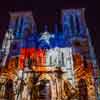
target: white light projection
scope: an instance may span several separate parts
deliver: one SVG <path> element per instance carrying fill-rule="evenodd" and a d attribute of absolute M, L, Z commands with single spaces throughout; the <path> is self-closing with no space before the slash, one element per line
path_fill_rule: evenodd
<path fill-rule="evenodd" d="M 67 47 L 65 48 L 55 48 L 51 49 L 46 52 L 46 66 L 55 67 L 63 67 L 65 69 L 66 73 L 64 77 L 69 80 L 73 85 L 75 81 L 73 80 L 75 80 L 74 75 L 73 63 L 72 52 L 72 48 Z"/>
<path fill-rule="evenodd" d="M 42 35 L 39 40 L 39 41 L 44 40 L 49 46 L 50 42 L 49 40 L 51 39 L 49 38 L 54 38 L 54 35 L 49 34 L 49 32 L 45 32 L 43 33 L 42 34 Z"/>
<path fill-rule="evenodd" d="M 8 55 L 9 55 L 11 44 L 12 43 L 14 39 L 13 30 L 11 29 L 9 29 L 8 32 L 6 32 L 3 42 L 2 46 L 2 50 L 3 50 L 5 54 L 3 58 L 2 65 L 3 66 L 5 66 Z"/>

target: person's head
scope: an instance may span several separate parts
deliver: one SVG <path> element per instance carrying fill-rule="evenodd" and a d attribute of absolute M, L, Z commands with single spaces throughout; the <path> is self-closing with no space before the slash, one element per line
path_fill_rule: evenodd
<path fill-rule="evenodd" d="M 60 68 L 62 67 L 56 67 L 55 71 L 53 72 L 56 73 L 57 78 L 62 78 L 63 73 L 64 73 L 62 69 Z"/>

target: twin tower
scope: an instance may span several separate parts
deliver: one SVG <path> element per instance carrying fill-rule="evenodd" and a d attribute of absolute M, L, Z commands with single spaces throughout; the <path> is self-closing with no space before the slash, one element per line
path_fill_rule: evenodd
<path fill-rule="evenodd" d="M 61 19 L 62 30 L 65 34 L 69 36 L 73 35 L 77 35 L 80 34 L 80 35 L 84 34 L 84 33 L 86 30 L 86 26 L 84 16 L 85 18 L 84 13 L 84 9 L 71 9 L 67 10 L 62 10 L 61 15 L 62 16 Z M 30 33 L 33 33 L 37 31 L 37 23 L 35 23 L 34 16 L 32 16 L 32 12 L 13 12 L 8 14 L 10 14 L 10 19 L 9 26 L 8 26 L 10 30 L 11 28 L 14 32 L 15 37 L 23 37 L 24 29 L 27 28 L 32 32 Z M 47 31 L 47 26 L 44 26 L 44 31 Z M 55 26 L 56 27 L 54 28 L 56 33 L 57 29 L 56 25 L 53 26 Z"/>
<path fill-rule="evenodd" d="M 5 35 L 5 39 L 4 37 L 2 48 L 6 55 L 8 56 L 10 48 L 11 48 L 15 49 L 13 51 L 15 55 L 18 55 L 19 47 L 20 49 L 19 45 L 21 41 L 22 41 L 25 36 L 25 34 L 27 34 L 26 30 L 29 32 L 27 33 L 33 34 L 37 32 L 37 23 L 35 23 L 34 16 L 32 16 L 32 12 L 11 12 L 9 13 L 10 15 L 10 19 L 8 27 L 8 30 Z M 84 8 L 80 9 L 72 9 L 62 10 L 61 15 L 62 17 L 61 18 L 62 32 L 58 32 L 58 29 L 57 24 L 54 25 L 55 33 L 54 32 L 52 33 L 57 35 L 54 37 L 58 37 L 53 39 L 58 40 L 55 42 L 53 40 L 53 44 L 54 42 L 56 45 L 57 41 L 64 41 L 59 44 L 59 45 L 57 43 L 57 46 L 59 46 L 61 44 L 62 47 L 62 44 L 67 44 L 66 46 L 70 44 L 71 44 L 71 46 L 74 44 L 72 40 L 75 38 L 73 37 L 84 37 L 88 34 L 86 34 L 87 28 L 85 23 Z M 47 34 L 46 37 L 43 33 L 43 37 L 42 39 L 46 38 L 45 39 L 47 43 L 48 42 L 48 38 L 51 36 L 49 34 L 47 38 L 46 39 Z M 44 27 L 44 32 L 49 31 L 46 29 L 48 29 L 46 25 Z M 41 44 L 42 43 L 38 44 L 41 48 Z M 65 40 L 69 41 L 65 43 Z M 6 59 L 6 57 L 4 61 L 5 63 Z M 12 48 L 11 45 L 11 44 L 13 44 Z M 43 43 L 42 47 L 44 45 Z M 37 33 L 36 35 L 38 35 Z M 39 38 L 41 38 L 40 36 Z"/>

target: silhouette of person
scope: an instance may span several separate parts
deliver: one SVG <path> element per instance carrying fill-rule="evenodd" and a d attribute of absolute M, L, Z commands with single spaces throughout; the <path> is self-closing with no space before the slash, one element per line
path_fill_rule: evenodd
<path fill-rule="evenodd" d="M 88 96 L 87 89 L 86 81 L 84 79 L 80 79 L 79 82 L 78 86 L 79 90 L 79 100 L 88 100 Z"/>
<path fill-rule="evenodd" d="M 5 85 L 5 96 L 6 100 L 14 100 L 14 96 L 13 85 L 13 80 L 12 79 L 8 79 L 6 84 Z"/>

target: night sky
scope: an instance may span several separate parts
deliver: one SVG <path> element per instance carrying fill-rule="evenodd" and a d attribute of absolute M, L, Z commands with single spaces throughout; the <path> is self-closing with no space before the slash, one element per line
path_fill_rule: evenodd
<path fill-rule="evenodd" d="M 43 25 L 46 24 L 49 26 L 49 31 L 53 31 L 54 29 L 54 23 L 57 23 L 59 28 L 59 31 L 61 31 L 61 24 L 60 26 L 61 20 L 61 9 L 67 8 L 65 9 L 72 8 L 86 8 L 85 16 L 86 18 L 86 22 L 89 29 L 90 30 L 93 41 L 93 43 L 98 60 L 99 63 L 100 61 L 100 29 L 100 20 L 99 22 L 100 16 L 100 3 L 95 0 L 79 0 L 81 1 L 75 0 L 43 0 L 31 0 L 33 1 L 27 0 L 2 0 L 2 3 L 0 0 L 0 42 L 1 44 L 4 37 L 4 34 L 7 29 L 7 28 L 9 21 L 9 11 L 32 11 L 37 25 L 38 31 L 43 31 Z"/>

